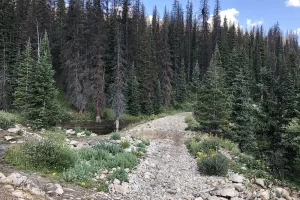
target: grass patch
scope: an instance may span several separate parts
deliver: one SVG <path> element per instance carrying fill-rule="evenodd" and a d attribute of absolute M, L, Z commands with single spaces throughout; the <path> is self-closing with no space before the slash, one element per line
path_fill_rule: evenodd
<path fill-rule="evenodd" d="M 121 136 L 119 132 L 116 132 L 112 133 L 112 135 L 110 137 L 111 140 L 120 140 L 121 138 Z"/>
<path fill-rule="evenodd" d="M 21 119 L 21 117 L 19 115 L 3 111 L 0 111 L 0 128 L 5 130 L 14 126 L 16 123 L 20 123 Z"/>
<path fill-rule="evenodd" d="M 121 143 L 121 147 L 124 149 L 126 149 L 130 147 L 130 141 L 126 140 Z"/>
<path fill-rule="evenodd" d="M 187 123 L 188 127 L 187 126 L 186 130 L 197 131 L 198 131 L 200 126 L 198 122 L 196 121 L 192 115 L 189 115 L 185 117 L 185 122 Z"/>
<path fill-rule="evenodd" d="M 107 179 L 110 180 L 118 179 L 119 180 L 122 182 L 127 182 L 128 180 L 128 175 L 126 171 L 122 168 L 115 170 L 113 173 L 108 175 Z"/>

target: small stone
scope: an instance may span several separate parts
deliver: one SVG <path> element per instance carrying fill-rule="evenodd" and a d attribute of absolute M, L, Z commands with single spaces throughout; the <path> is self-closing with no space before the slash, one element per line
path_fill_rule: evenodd
<path fill-rule="evenodd" d="M 233 197 L 238 196 L 238 195 L 234 188 L 224 188 L 226 189 L 215 190 L 217 191 L 212 191 L 211 194 L 214 195 L 225 197 Z"/>
<path fill-rule="evenodd" d="M 235 189 L 239 192 L 242 192 L 244 190 L 244 186 L 241 184 L 236 184 L 234 185 Z"/>
<path fill-rule="evenodd" d="M 203 198 L 202 197 L 199 197 L 195 198 L 195 200 L 203 200 Z"/>
<path fill-rule="evenodd" d="M 263 179 L 255 179 L 255 184 L 256 184 L 264 188 L 266 188 L 265 184 L 265 180 Z"/>
<path fill-rule="evenodd" d="M 71 142 L 70 140 L 70 145 L 77 146 L 77 144 L 80 142 L 73 140 Z"/>
<path fill-rule="evenodd" d="M 66 138 L 65 140 L 68 144 L 70 141 L 70 139 Z"/>
<path fill-rule="evenodd" d="M 19 140 L 18 142 L 17 140 L 17 144 L 21 144 L 25 142 L 23 140 Z"/>
<path fill-rule="evenodd" d="M 104 170 L 100 173 L 107 174 L 110 172 L 106 169 Z"/>
<path fill-rule="evenodd" d="M 124 182 L 122 185 L 116 184 L 114 184 L 114 188 L 117 193 L 125 194 L 129 192 L 129 187 L 128 183 Z"/>
<path fill-rule="evenodd" d="M 4 136 L 4 138 L 8 141 L 13 140 L 15 138 L 11 136 Z"/>
<path fill-rule="evenodd" d="M 4 181 L 5 183 L 14 185 L 18 187 L 22 185 L 20 184 L 22 184 L 26 183 L 27 179 L 27 177 L 25 176 L 20 175 L 22 174 L 17 173 L 13 173 L 11 174 L 7 177 L 6 177 Z"/>
<path fill-rule="evenodd" d="M 235 174 L 231 174 L 229 177 L 229 180 L 233 182 L 234 183 L 243 183 L 245 179 L 244 176 L 234 173 Z"/>
<path fill-rule="evenodd" d="M 148 179 L 152 178 L 153 180 L 155 177 L 155 176 L 149 172 L 146 172 L 144 175 L 145 178 Z"/>
<path fill-rule="evenodd" d="M 260 196 L 262 199 L 263 200 L 269 200 L 270 198 L 270 191 L 268 190 L 264 190 L 266 191 L 262 190 L 260 194 Z"/>
<path fill-rule="evenodd" d="M 130 169 L 129 168 L 125 168 L 125 170 L 128 174 L 130 171 Z"/>
<path fill-rule="evenodd" d="M 168 193 L 171 194 L 175 195 L 177 192 L 177 190 L 171 189 L 172 190 L 167 190 Z"/>
<path fill-rule="evenodd" d="M 13 190 L 14 192 L 14 187 L 11 185 L 4 185 L 3 188 L 12 192 Z"/>
<path fill-rule="evenodd" d="M 216 196 L 211 196 L 206 199 L 208 200 L 218 200 L 220 199 Z"/>
<path fill-rule="evenodd" d="M 16 128 L 9 128 L 7 131 L 10 133 L 16 133 L 22 129 L 19 127 L 18 128 L 16 124 Z"/>
<path fill-rule="evenodd" d="M 115 178 L 113 184 L 114 182 L 114 185 L 118 184 L 119 186 L 121 182 L 119 181 L 121 180 L 116 179 Z"/>
<path fill-rule="evenodd" d="M 101 180 L 105 179 L 106 177 L 106 175 L 105 174 L 101 174 L 99 178 Z"/>
<path fill-rule="evenodd" d="M 55 184 L 56 188 L 55 193 L 59 195 L 62 195 L 64 192 L 62 186 L 59 184 Z"/>
<path fill-rule="evenodd" d="M 282 197 L 288 200 L 291 199 L 291 198 L 288 191 L 283 188 L 276 188 L 275 191 L 276 197 L 278 197 L 278 198 Z"/>
<path fill-rule="evenodd" d="M 66 134 L 73 134 L 75 132 L 71 129 L 67 129 L 69 130 L 66 130 Z"/>
<path fill-rule="evenodd" d="M 18 198 L 24 198 L 24 192 L 20 190 L 16 190 L 12 192 L 12 195 Z"/>
<path fill-rule="evenodd" d="M 97 134 L 93 133 L 89 136 L 92 137 L 94 137 L 99 136 Z"/>

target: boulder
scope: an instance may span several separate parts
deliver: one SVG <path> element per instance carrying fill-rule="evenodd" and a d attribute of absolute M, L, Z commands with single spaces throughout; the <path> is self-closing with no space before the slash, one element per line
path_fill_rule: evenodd
<path fill-rule="evenodd" d="M 120 180 L 116 179 L 115 178 L 113 182 L 115 186 L 116 185 L 120 185 L 121 184 Z"/>
<path fill-rule="evenodd" d="M 3 173 L 0 172 L 0 183 L 5 183 L 6 177 Z"/>
<path fill-rule="evenodd" d="M 22 129 L 20 127 L 16 127 L 14 128 L 9 128 L 7 131 L 10 133 L 16 133 Z"/>
<path fill-rule="evenodd" d="M 10 184 L 11 184 L 18 187 L 22 185 L 22 184 L 26 184 L 27 182 L 27 177 L 25 176 L 20 175 L 22 174 L 17 173 L 13 173 L 11 174 L 7 177 L 6 178 L 4 181 L 5 183 Z"/>
<path fill-rule="evenodd" d="M 231 174 L 229 177 L 229 180 L 235 183 L 243 183 L 245 179 L 244 176 L 234 173 L 235 174 Z"/>
<path fill-rule="evenodd" d="M 76 132 L 71 129 L 67 129 L 69 130 L 66 130 L 66 134 L 74 134 Z"/>

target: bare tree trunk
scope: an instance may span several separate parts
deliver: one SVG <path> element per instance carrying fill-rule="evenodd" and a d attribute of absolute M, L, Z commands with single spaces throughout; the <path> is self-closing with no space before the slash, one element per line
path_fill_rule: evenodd
<path fill-rule="evenodd" d="M 116 132 L 120 131 L 119 130 L 119 117 L 117 117 L 115 122 L 116 124 Z"/>

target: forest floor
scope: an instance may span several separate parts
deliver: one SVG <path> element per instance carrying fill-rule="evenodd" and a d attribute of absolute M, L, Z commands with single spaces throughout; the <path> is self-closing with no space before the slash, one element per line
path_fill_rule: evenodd
<path fill-rule="evenodd" d="M 185 131 L 187 125 L 184 118 L 192 113 L 180 113 L 178 114 L 157 119 L 138 125 L 127 130 L 122 131 L 122 136 L 130 136 L 150 139 L 150 144 L 147 149 L 147 154 L 145 158 L 141 160 L 137 168 L 129 174 L 129 181 L 128 188 L 123 188 L 121 193 L 112 189 L 113 185 L 110 185 L 110 193 L 97 192 L 91 189 L 84 188 L 73 184 L 60 183 L 63 189 L 63 194 L 54 196 L 50 199 L 55 199 L 61 200 L 72 199 L 84 200 L 91 199 L 106 199 L 143 200 L 159 200 L 184 199 L 195 200 L 207 199 L 211 200 L 218 199 L 246 199 L 246 196 L 242 197 L 237 190 L 244 190 L 244 185 L 234 183 L 226 177 L 206 176 L 199 173 L 196 161 L 189 153 L 184 143 L 187 139 L 193 136 L 193 132 Z M 0 171 L 6 174 L 14 172 L 17 172 L 32 180 L 41 190 L 46 191 L 52 185 L 59 182 L 48 177 L 43 177 L 36 173 L 14 169 L 1 163 Z M 40 198 L 24 195 L 19 198 L 11 194 L 17 191 L 16 188 L 6 189 L 10 186 L 0 184 L 0 200 L 29 199 L 48 199 L 50 198 Z M 228 198 L 220 197 L 223 192 Z M 217 191 L 219 195 L 214 195 L 213 191 Z M 99 136 L 98 140 L 104 138 L 104 136 Z"/>

